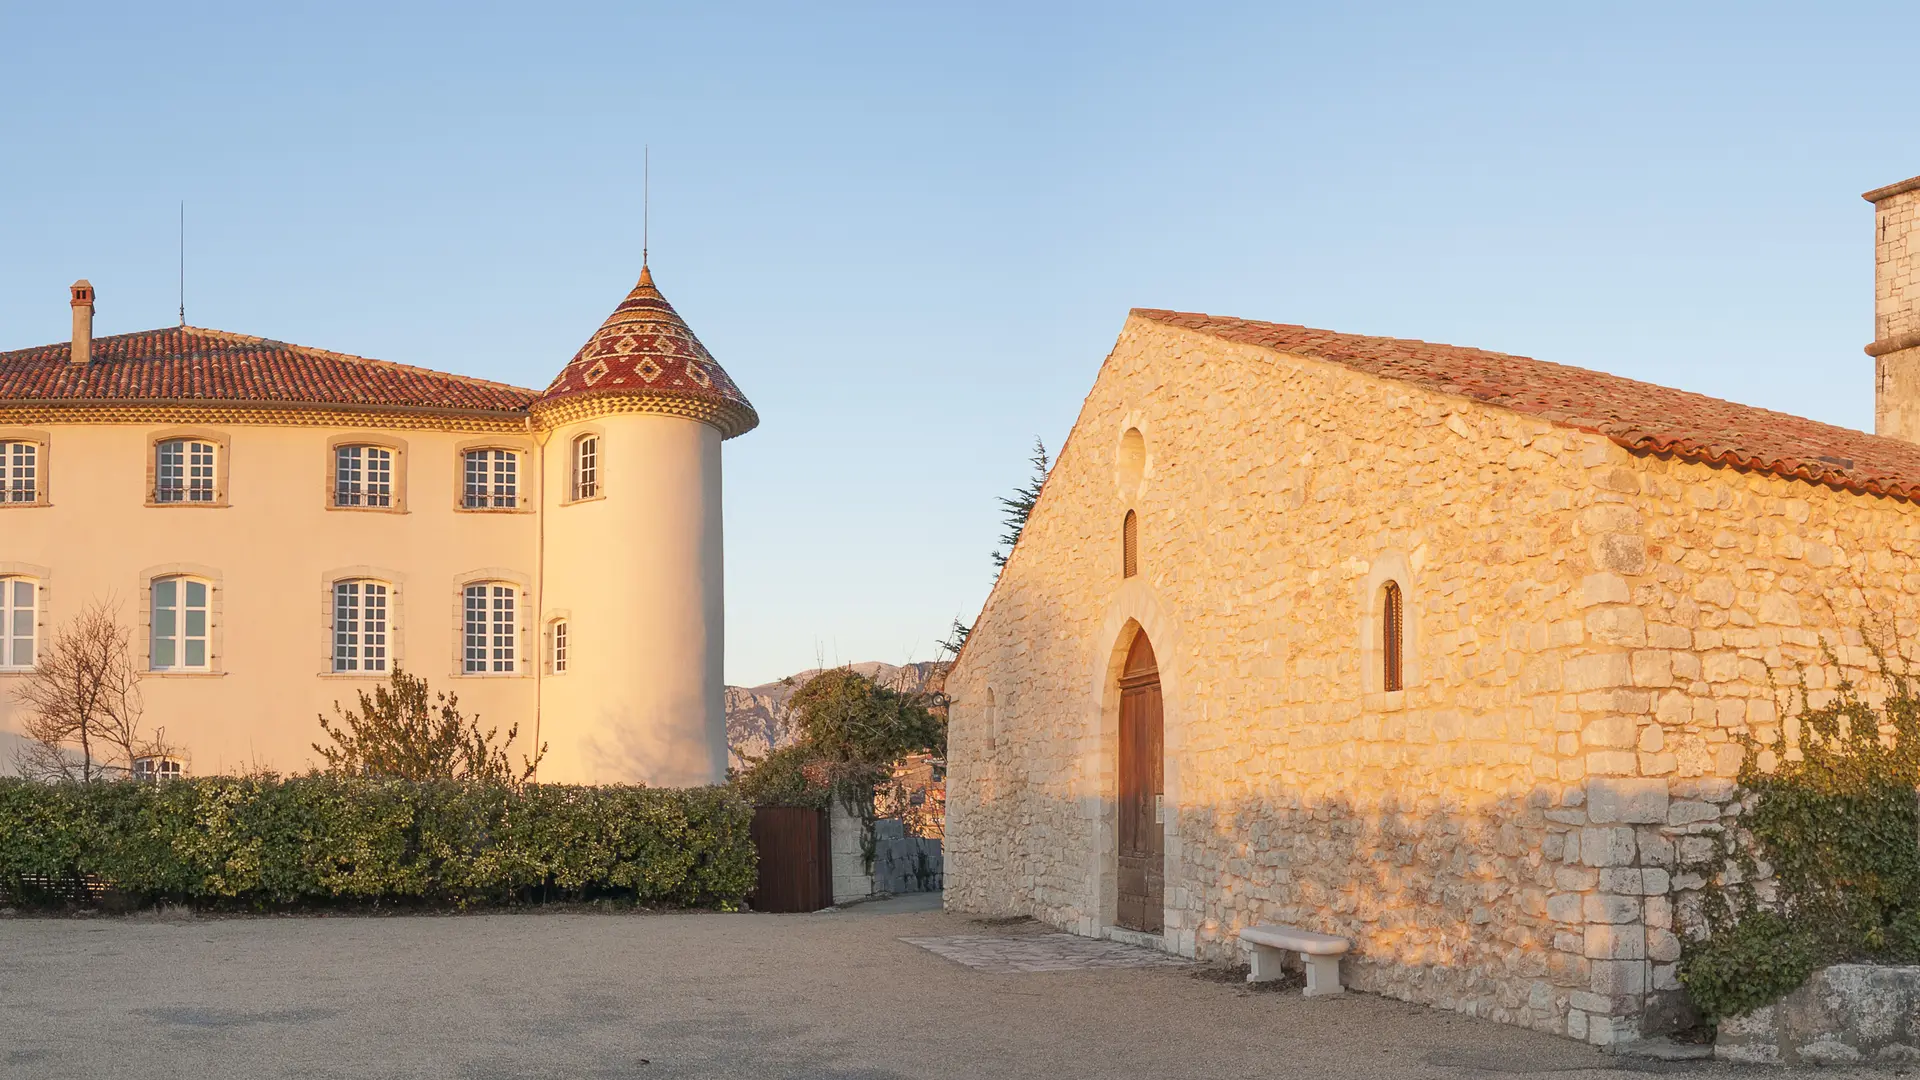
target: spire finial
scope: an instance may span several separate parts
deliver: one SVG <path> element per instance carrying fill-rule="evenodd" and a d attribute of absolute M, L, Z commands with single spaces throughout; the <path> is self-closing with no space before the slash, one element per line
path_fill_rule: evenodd
<path fill-rule="evenodd" d="M 184 200 L 181 200 L 179 211 L 179 318 L 182 328 L 186 325 L 184 302 Z"/>
<path fill-rule="evenodd" d="M 648 266 L 648 247 L 650 227 L 650 144 L 643 144 L 643 271 Z"/>

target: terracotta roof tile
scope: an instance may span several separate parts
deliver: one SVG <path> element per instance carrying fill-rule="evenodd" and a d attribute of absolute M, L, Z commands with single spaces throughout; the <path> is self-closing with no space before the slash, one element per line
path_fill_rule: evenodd
<path fill-rule="evenodd" d="M 647 401 L 695 414 L 716 424 L 728 438 L 750 431 L 760 419 L 741 391 L 655 286 L 649 269 L 643 266 L 639 280 L 626 297 L 552 382 L 539 403 L 544 410 L 550 403 L 595 396 L 612 396 Z"/>
<path fill-rule="evenodd" d="M 1300 326 L 1154 309 L 1134 309 L 1137 317 L 1279 352 L 1333 362 L 1361 372 L 1467 398 L 1604 436 L 1629 450 L 1665 454 L 1807 480 L 1858 493 L 1920 498 L 1920 444 L 1872 435 L 1787 414 L 1603 373 L 1514 355 L 1413 340 L 1344 334 Z"/>
<path fill-rule="evenodd" d="M 91 403 L 154 401 L 375 406 L 430 409 L 525 412 L 538 395 L 534 390 L 223 331 L 184 326 L 94 338 L 90 364 L 70 363 L 70 341 L 0 353 L 0 405 L 19 401 Z"/>

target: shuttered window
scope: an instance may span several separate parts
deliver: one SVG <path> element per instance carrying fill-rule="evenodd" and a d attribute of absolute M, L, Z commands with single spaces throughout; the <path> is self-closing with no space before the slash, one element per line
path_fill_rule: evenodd
<path fill-rule="evenodd" d="M 1138 564 L 1137 518 L 1134 511 L 1128 510 L 1123 520 L 1123 578 L 1130 578 L 1137 575 Z"/>
<path fill-rule="evenodd" d="M 1401 590 L 1397 582 L 1388 581 L 1384 589 L 1382 629 L 1383 633 L 1383 687 L 1387 692 L 1403 690 L 1403 599 Z"/>

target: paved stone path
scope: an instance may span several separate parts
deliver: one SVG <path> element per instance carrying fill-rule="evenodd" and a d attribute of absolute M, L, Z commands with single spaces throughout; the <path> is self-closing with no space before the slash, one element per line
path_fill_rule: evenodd
<path fill-rule="evenodd" d="M 1103 969 L 1188 966 L 1188 961 L 1156 951 L 1112 941 L 1090 939 L 1063 933 L 1010 936 L 964 934 L 940 937 L 903 937 L 898 939 L 974 969 L 992 973 L 1058 972 Z"/>

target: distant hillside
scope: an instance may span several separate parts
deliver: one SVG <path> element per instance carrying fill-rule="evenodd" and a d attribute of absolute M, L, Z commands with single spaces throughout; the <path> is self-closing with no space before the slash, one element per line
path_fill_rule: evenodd
<path fill-rule="evenodd" d="M 822 669 L 809 669 L 783 679 L 753 687 L 726 686 L 725 691 L 727 736 L 729 748 L 729 765 L 741 767 L 743 755 L 757 757 L 793 741 L 793 734 L 788 723 L 788 702 L 792 693 Z M 899 666 L 878 662 L 855 663 L 846 666 L 886 686 L 907 692 L 923 691 L 946 672 L 947 663 L 930 661 Z"/>

